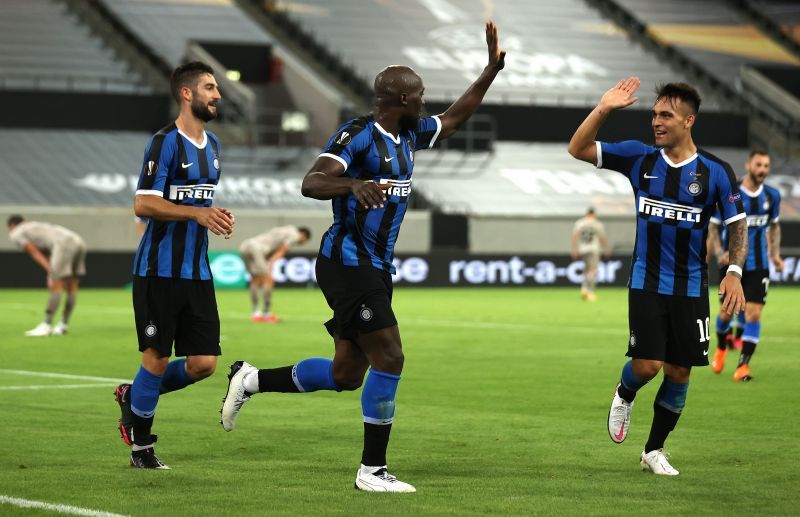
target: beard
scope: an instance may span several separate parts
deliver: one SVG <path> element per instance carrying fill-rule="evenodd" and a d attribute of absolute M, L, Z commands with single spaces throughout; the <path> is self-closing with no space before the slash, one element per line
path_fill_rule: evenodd
<path fill-rule="evenodd" d="M 194 116 L 199 119 L 205 122 L 209 122 L 217 117 L 217 113 L 211 111 L 208 105 L 204 105 L 198 102 L 192 102 L 191 106 L 191 110 Z"/>

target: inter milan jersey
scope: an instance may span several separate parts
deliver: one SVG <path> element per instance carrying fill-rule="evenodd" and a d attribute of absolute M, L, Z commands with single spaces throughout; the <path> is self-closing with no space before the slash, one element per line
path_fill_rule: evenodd
<path fill-rule="evenodd" d="M 203 142 L 198 143 L 193 141 L 172 124 L 153 135 L 147 145 L 144 156 L 144 163 L 135 195 L 153 195 L 162 197 L 175 204 L 203 207 L 211 206 L 220 174 L 220 142 L 212 132 L 204 132 Z M 150 219 L 140 242 L 135 258 L 133 272 L 134 276 L 152 276 L 200 280 L 210 280 L 212 276 L 207 255 L 208 242 L 207 229 L 194 221 L 165 221 Z"/>
<path fill-rule="evenodd" d="M 733 172 L 727 163 L 701 149 L 681 163 L 673 164 L 662 149 L 636 141 L 626 141 L 619 143 L 597 142 L 597 166 L 622 172 L 629 179 L 635 194 L 637 217 L 637 230 L 629 287 L 669 295 L 699 297 L 707 294 L 706 234 L 710 217 L 717 208 L 727 224 L 745 217 L 743 205 Z"/>
<path fill-rule="evenodd" d="M 386 131 L 372 117 L 368 116 L 351 120 L 342 126 L 330 140 L 321 155 L 337 160 L 345 167 L 344 175 L 361 180 L 372 180 L 378 183 L 392 185 L 385 193 L 387 199 L 383 208 L 363 208 L 352 194 L 337 197 L 332 200 L 333 224 L 322 237 L 320 251 L 321 255 L 348 266 L 368 265 L 395 274 L 392 263 L 394 248 L 405 213 L 411 192 L 414 152 L 432 147 L 441 130 L 441 122 L 437 116 L 419 119 L 415 130 L 400 133 L 398 138 Z"/>
<path fill-rule="evenodd" d="M 779 222 L 780 203 L 781 199 L 779 191 L 772 187 L 763 184 L 754 192 L 748 191 L 740 182 L 739 186 L 747 219 L 749 247 L 744 269 L 746 271 L 767 270 L 769 266 L 766 235 L 770 224 Z M 719 225 L 722 221 L 718 211 L 711 217 L 711 222 Z M 727 231 L 723 231 L 722 247 L 726 250 L 728 246 L 727 237 Z"/>

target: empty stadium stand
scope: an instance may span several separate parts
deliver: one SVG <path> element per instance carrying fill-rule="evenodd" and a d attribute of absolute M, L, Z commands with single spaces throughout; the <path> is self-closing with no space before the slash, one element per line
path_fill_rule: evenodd
<path fill-rule="evenodd" d="M 23 89 L 66 91 L 98 91 L 114 93 L 150 93 L 150 87 L 145 83 L 110 51 L 69 13 L 65 5 L 52 0 L 4 0 L 0 20 L 0 47 L 3 51 L 0 55 L 0 87 L 6 90 Z"/>
<path fill-rule="evenodd" d="M 455 99 L 478 74 L 487 60 L 482 26 L 485 19 L 493 18 L 499 27 L 502 46 L 509 51 L 506 68 L 487 95 L 486 101 L 490 103 L 584 106 L 593 105 L 601 94 L 621 77 L 638 74 L 649 87 L 642 94 L 643 106 L 652 102 L 652 84 L 684 77 L 679 73 L 658 62 L 626 37 L 624 32 L 604 19 L 580 0 L 553 2 L 542 0 L 498 0 L 489 4 L 475 0 L 464 2 L 428 0 L 411 5 L 393 2 L 366 2 L 358 0 L 302 0 L 278 4 L 285 6 L 288 16 L 302 25 L 329 50 L 354 69 L 362 80 L 370 84 L 375 74 L 389 63 L 405 63 L 415 68 L 425 79 L 427 98 L 435 102 Z"/>

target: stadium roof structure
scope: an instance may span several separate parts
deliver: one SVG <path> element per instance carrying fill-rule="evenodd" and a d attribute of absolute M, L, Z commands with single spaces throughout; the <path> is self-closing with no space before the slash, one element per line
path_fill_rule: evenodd
<path fill-rule="evenodd" d="M 582 0 L 512 0 L 443 2 L 423 1 L 410 3 L 351 0 L 300 0 L 286 4 L 288 15 L 306 28 L 325 46 L 354 68 L 361 78 L 370 84 L 376 73 L 389 64 L 408 64 L 424 78 L 428 100 L 445 101 L 457 98 L 486 65 L 486 45 L 482 26 L 485 20 L 492 19 L 498 24 L 501 46 L 508 51 L 505 70 L 495 81 L 486 98 L 488 102 L 500 103 L 573 106 L 592 106 L 606 90 L 621 78 L 637 74 L 643 81 L 640 106 L 650 106 L 655 96 L 653 90 L 656 83 L 685 78 L 627 39 L 624 31 L 603 18 Z"/>

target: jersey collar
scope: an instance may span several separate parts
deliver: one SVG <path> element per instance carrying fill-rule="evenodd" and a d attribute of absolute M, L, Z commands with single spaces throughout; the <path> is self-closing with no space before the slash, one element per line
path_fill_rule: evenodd
<path fill-rule="evenodd" d="M 752 192 L 741 184 L 740 185 L 740 190 L 744 193 L 750 197 L 758 197 L 762 192 L 764 188 L 763 182 L 755 192 Z"/>
<path fill-rule="evenodd" d="M 681 162 L 676 164 L 672 162 L 666 154 L 663 148 L 660 151 L 662 157 L 670 167 L 676 168 L 680 168 L 690 163 L 695 160 L 698 156 L 696 152 L 688 158 Z"/>
<path fill-rule="evenodd" d="M 400 144 L 401 142 L 399 137 L 400 136 L 396 137 L 392 134 L 384 129 L 378 122 L 375 122 L 375 127 L 383 134 L 388 137 L 396 144 Z"/>
<path fill-rule="evenodd" d="M 202 149 L 206 147 L 208 139 L 207 134 L 204 130 L 203 134 L 203 139 L 201 143 L 198 143 L 190 137 L 183 132 L 182 130 L 178 129 L 178 133 L 199 149 Z"/>

